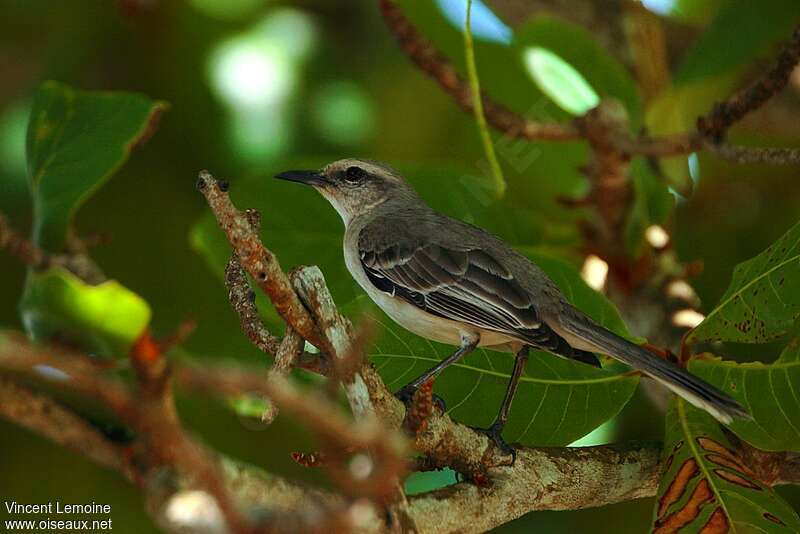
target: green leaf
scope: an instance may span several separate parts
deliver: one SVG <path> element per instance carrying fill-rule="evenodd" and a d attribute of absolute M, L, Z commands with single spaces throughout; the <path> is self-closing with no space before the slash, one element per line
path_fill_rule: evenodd
<path fill-rule="evenodd" d="M 124 163 L 132 149 L 151 135 L 166 104 L 137 94 L 79 91 L 60 83 L 51 81 L 43 84 L 35 95 L 27 133 L 27 151 L 30 186 L 34 201 L 35 214 L 34 227 L 34 242 L 43 248 L 59 252 L 63 247 L 72 217 L 80 205 Z"/>
<path fill-rule="evenodd" d="M 599 104 L 600 100 L 598 95 L 585 79 L 574 67 L 552 52 L 544 48 L 538 47 L 531 47 L 526 49 L 523 56 L 525 65 L 539 89 L 564 110 L 574 115 L 582 115 Z"/>
<path fill-rule="evenodd" d="M 782 336 L 790 330 L 800 315 L 800 223 L 792 228 L 764 252 L 740 264 L 735 268 L 730 286 L 719 303 L 693 331 L 688 339 L 692 341 L 716 340 L 750 343 L 762 343 Z"/>
<path fill-rule="evenodd" d="M 536 16 L 519 29 L 515 36 L 513 44 L 524 67 L 530 59 L 532 51 L 537 51 L 541 59 L 543 51 L 549 52 L 549 61 L 550 85 L 544 92 L 550 97 L 557 81 L 561 95 L 558 101 L 562 106 L 568 95 L 566 86 L 570 86 L 571 101 L 575 103 L 580 102 L 584 107 L 592 102 L 591 92 L 601 99 L 615 98 L 624 104 L 634 129 L 638 128 L 641 123 L 641 103 L 637 85 L 624 66 L 603 48 L 588 31 L 579 26 L 554 17 Z M 571 113 L 575 113 L 578 108 L 574 107 Z M 554 67 L 558 61 L 559 66 L 556 70 Z M 551 76 L 558 71 L 559 76 Z M 574 74 L 568 75 L 571 70 Z"/>
<path fill-rule="evenodd" d="M 58 266 L 43 272 L 29 272 L 20 307 L 22 321 L 28 334 L 35 340 L 48 341 L 54 338 L 78 343 L 81 347 L 103 356 L 126 356 L 131 346 L 145 330 L 151 318 L 151 310 L 146 301 L 114 280 L 110 280 L 94 286 L 85 283 L 68 271 Z"/>
<path fill-rule="evenodd" d="M 237 414 L 244 417 L 260 420 L 266 411 L 273 407 L 269 400 L 253 395 L 242 395 L 240 396 L 232 397 L 227 400 L 227 406 Z"/>
<path fill-rule="evenodd" d="M 653 533 L 679 532 L 684 533 L 707 532 L 800 532 L 800 520 L 794 510 L 769 487 L 757 479 L 725 435 L 720 426 L 710 415 L 689 405 L 681 399 L 675 398 L 667 415 L 663 463 L 664 469 L 656 498 Z"/>
<path fill-rule="evenodd" d="M 624 374 L 624 366 L 614 363 L 601 370 L 544 352 L 533 351 L 521 380 L 504 435 L 508 441 L 531 445 L 566 445 L 584 436 L 618 413 L 631 397 L 638 382 L 638 377 Z M 442 373 L 435 382 L 435 390 L 446 402 L 450 415 L 460 422 L 484 428 L 492 423 L 501 403 L 513 366 L 513 356 L 509 353 L 479 349 Z M 455 347 L 434 343 L 407 332 L 372 306 L 367 306 L 367 313 L 381 326 L 383 333 L 369 355 L 388 387 L 397 390 L 454 351 Z M 551 276 L 570 300 L 595 319 L 621 335 L 629 335 L 613 305 L 607 299 L 586 285 L 575 268 L 565 262 L 537 254 L 532 257 L 546 273 Z M 354 320 L 358 321 L 358 315 L 350 307 Z M 368 299 L 359 299 L 362 306 Z"/>
<path fill-rule="evenodd" d="M 476 38 L 474 45 L 475 58 L 481 80 L 482 88 L 495 99 L 516 112 L 525 113 L 533 119 L 568 120 L 570 116 L 544 95 L 532 81 L 523 64 L 522 50 L 512 43 L 488 41 Z M 398 4 L 417 29 L 443 53 L 465 79 L 467 71 L 464 52 L 463 25 L 454 25 L 445 15 L 440 7 L 441 3 L 429 0 L 397 0 Z M 466 1 L 464 1 L 459 12 L 465 14 Z"/>
<path fill-rule="evenodd" d="M 731 429 L 740 437 L 749 443 L 763 450 L 800 452 L 800 337 L 789 344 L 775 363 L 765 364 L 759 362 L 743 363 L 703 358 L 692 360 L 688 366 L 692 372 L 730 395 L 742 404 L 753 417 L 753 421 L 737 419 L 731 425 Z"/>
<path fill-rule="evenodd" d="M 669 11 L 666 15 L 683 23 L 696 26 L 702 26 L 706 25 L 719 9 L 720 4 L 728 0 L 675 0 L 672 4 L 668 6 Z"/>

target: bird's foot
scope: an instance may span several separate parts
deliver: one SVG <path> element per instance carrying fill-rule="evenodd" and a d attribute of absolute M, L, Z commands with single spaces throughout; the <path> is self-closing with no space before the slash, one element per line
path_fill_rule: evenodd
<path fill-rule="evenodd" d="M 505 455 L 510 455 L 512 459 L 510 464 L 513 466 L 516 460 L 516 450 L 505 442 L 502 436 L 502 430 L 504 425 L 498 421 L 497 421 L 487 428 L 482 428 L 470 427 L 475 431 L 486 435 L 501 452 Z"/>
<path fill-rule="evenodd" d="M 404 404 L 407 410 L 411 405 L 415 395 L 419 388 L 411 384 L 408 384 L 402 388 L 393 395 Z M 435 394 L 432 394 L 432 399 L 433 405 L 443 413 L 446 411 L 446 403 L 441 397 Z"/>

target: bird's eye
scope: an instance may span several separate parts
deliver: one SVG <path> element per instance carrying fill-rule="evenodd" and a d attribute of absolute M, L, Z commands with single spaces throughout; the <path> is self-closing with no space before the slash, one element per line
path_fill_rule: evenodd
<path fill-rule="evenodd" d="M 356 166 L 352 166 L 347 168 L 344 172 L 344 180 L 350 184 L 357 184 L 363 182 L 367 177 L 368 173 L 363 169 Z"/>

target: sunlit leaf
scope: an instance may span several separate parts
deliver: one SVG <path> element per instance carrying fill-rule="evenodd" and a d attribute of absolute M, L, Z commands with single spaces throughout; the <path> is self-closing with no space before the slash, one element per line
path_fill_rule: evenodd
<path fill-rule="evenodd" d="M 579 26 L 554 17 L 536 16 L 521 27 L 515 34 L 514 45 L 523 68 L 529 67 L 534 60 L 547 83 L 545 93 L 563 106 L 568 100 L 571 104 L 567 108 L 573 113 L 579 113 L 598 99 L 615 98 L 623 103 L 634 128 L 641 124 L 641 103 L 636 83 L 620 62 L 605 50 L 588 31 Z M 537 80 L 538 86 L 542 89 L 541 80 Z"/>
<path fill-rule="evenodd" d="M 238 415 L 249 418 L 260 419 L 267 410 L 271 408 L 272 404 L 266 399 L 251 395 L 244 395 L 228 399 L 227 405 Z"/>
<path fill-rule="evenodd" d="M 681 399 L 675 398 L 667 415 L 663 462 L 664 468 L 655 504 L 653 533 L 662 534 L 678 532 L 684 533 L 709 532 L 800 532 L 800 520 L 795 511 L 768 486 L 761 482 L 732 445 L 717 422 L 708 414 L 689 405 Z"/>
<path fill-rule="evenodd" d="M 131 346 L 143 332 L 149 323 L 152 311 L 146 301 L 113 279 L 94 286 L 87 284 L 71 273 L 61 268 L 55 267 L 43 272 L 29 272 L 24 294 L 20 303 L 21 318 L 26 330 L 33 339 L 43 341 L 55 339 L 79 344 L 84 349 L 103 356 L 126 356 Z"/>
<path fill-rule="evenodd" d="M 156 128 L 159 115 L 166 107 L 165 103 L 152 100 L 142 95 L 123 93 L 79 91 L 60 83 L 51 81 L 43 84 L 35 95 L 27 132 L 27 153 L 30 185 L 35 207 L 34 241 L 43 248 L 56 251 L 62 249 L 69 230 L 71 219 L 78 207 L 124 163 L 132 149 L 148 138 Z"/>
<path fill-rule="evenodd" d="M 695 341 L 715 340 L 754 343 L 762 343 L 786 334 L 800 316 L 800 224 L 797 224 L 766 250 L 760 254 L 740 264 L 735 268 L 730 286 L 719 303 L 690 335 L 689 339 Z"/>
<path fill-rule="evenodd" d="M 523 64 L 522 49 L 515 44 L 517 37 L 516 33 L 499 33 L 495 27 L 489 35 L 502 38 L 484 39 L 477 33 L 474 49 L 477 67 L 482 83 L 482 89 L 496 100 L 513 110 L 537 119 L 568 120 L 570 116 L 544 95 L 532 81 Z M 441 0 L 436 2 L 429 0 L 397 0 L 397 4 L 420 32 L 439 49 L 466 79 L 466 69 L 463 42 L 463 22 L 465 18 L 466 0 Z M 475 3 L 473 17 L 473 32 L 479 23 L 476 14 L 480 17 L 480 9 Z M 441 9 L 446 2 L 447 10 Z M 454 19 L 461 24 L 452 24 Z"/>
<path fill-rule="evenodd" d="M 742 404 L 753 418 L 753 422 L 737 419 L 730 426 L 735 433 L 749 443 L 763 450 L 781 451 L 788 450 L 800 452 L 800 340 L 796 339 L 786 347 L 778 360 L 770 365 L 758 362 L 740 363 L 710 358 L 695 359 L 688 365 L 691 371 L 727 393 Z"/>
<path fill-rule="evenodd" d="M 581 74 L 572 66 L 556 54 L 544 48 L 538 47 L 532 47 L 525 50 L 523 56 L 526 68 L 537 85 L 539 89 L 566 111 L 574 115 L 582 115 L 599 104 L 599 98 L 597 94 Z"/>

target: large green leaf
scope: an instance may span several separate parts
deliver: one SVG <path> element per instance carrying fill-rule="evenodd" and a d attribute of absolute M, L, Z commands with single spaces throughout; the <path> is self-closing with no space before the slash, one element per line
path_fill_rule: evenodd
<path fill-rule="evenodd" d="M 792 328 L 800 314 L 800 224 L 797 224 L 766 250 L 760 254 L 740 264 L 735 268 L 730 286 L 719 303 L 690 335 L 689 340 L 695 341 L 712 340 L 762 343 L 784 335 Z"/>
<path fill-rule="evenodd" d="M 639 378 L 624 374 L 625 368 L 613 362 L 601 370 L 544 352 L 533 351 L 521 381 L 504 435 L 508 441 L 531 445 L 566 445 L 587 434 L 619 412 L 633 394 Z M 435 390 L 447 403 L 449 412 L 456 420 L 475 426 L 489 426 L 498 412 L 513 365 L 512 354 L 479 349 L 442 373 L 435 383 Z M 383 333 L 369 355 L 389 388 L 397 390 L 454 351 L 455 347 L 434 343 L 409 333 L 371 306 L 367 312 L 381 326 Z M 531 255 L 537 264 L 551 276 L 570 300 L 608 328 L 627 336 L 628 332 L 612 304 L 584 283 L 576 269 L 565 262 L 540 255 Z"/>
<path fill-rule="evenodd" d="M 783 451 L 788 450 L 800 452 L 800 338 L 789 344 L 775 363 L 766 365 L 760 362 L 738 363 L 711 358 L 694 359 L 688 367 L 695 374 L 720 388 L 741 403 L 753 417 L 753 421 L 737 419 L 731 424 L 731 429 L 747 442 L 763 450 Z"/>
<path fill-rule="evenodd" d="M 87 284 L 65 269 L 55 267 L 43 272 L 30 272 L 20 306 L 22 321 L 28 333 L 34 340 L 47 341 L 53 337 L 79 344 L 84 349 L 103 356 L 126 356 L 131 346 L 144 331 L 150 321 L 151 311 L 146 301 L 117 282 L 110 280 L 94 286 Z"/>
<path fill-rule="evenodd" d="M 27 152 L 30 184 L 35 206 L 34 241 L 45 249 L 56 251 L 62 249 L 69 230 L 70 221 L 77 208 L 124 163 L 132 149 L 148 137 L 157 124 L 157 119 L 165 104 L 137 94 L 79 91 L 60 83 L 51 81 L 43 84 L 35 95 L 27 133 Z"/>
<path fill-rule="evenodd" d="M 717 422 L 708 414 L 689 405 L 681 399 L 675 398 L 667 415 L 664 454 L 664 470 L 658 492 L 654 514 L 654 533 L 737 532 L 750 532 L 783 533 L 800 531 L 800 520 L 795 511 L 770 488 L 758 479 L 733 447 Z"/>

